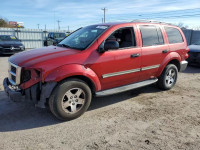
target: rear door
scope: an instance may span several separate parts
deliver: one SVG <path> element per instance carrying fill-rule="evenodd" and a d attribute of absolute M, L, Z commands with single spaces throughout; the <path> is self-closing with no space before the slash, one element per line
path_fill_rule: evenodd
<path fill-rule="evenodd" d="M 165 57 L 167 56 L 169 52 L 169 48 L 168 43 L 167 45 L 165 40 L 164 42 L 163 33 L 160 25 L 139 25 L 140 33 L 141 33 L 142 49 L 142 57 L 141 76 L 141 80 L 145 80 L 147 79 L 154 78 L 155 77 L 158 70 Z"/>

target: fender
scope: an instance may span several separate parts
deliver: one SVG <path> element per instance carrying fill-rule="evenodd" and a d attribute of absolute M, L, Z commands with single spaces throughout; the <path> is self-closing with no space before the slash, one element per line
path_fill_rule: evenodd
<path fill-rule="evenodd" d="M 164 69 L 170 61 L 175 60 L 176 60 L 180 63 L 181 62 L 181 58 L 179 54 L 176 52 L 172 52 L 168 54 L 160 65 L 158 72 L 156 76 L 159 77 L 163 71 Z"/>
<path fill-rule="evenodd" d="M 68 64 L 70 65 L 65 65 L 57 68 L 55 69 L 43 78 L 44 83 L 45 82 L 56 82 L 54 81 L 58 82 L 66 78 L 76 76 L 78 75 L 87 77 L 88 78 L 94 83 L 96 90 L 97 91 L 101 90 L 101 85 L 98 77 L 94 71 L 89 68 L 84 67 L 83 65 L 77 64 Z"/>

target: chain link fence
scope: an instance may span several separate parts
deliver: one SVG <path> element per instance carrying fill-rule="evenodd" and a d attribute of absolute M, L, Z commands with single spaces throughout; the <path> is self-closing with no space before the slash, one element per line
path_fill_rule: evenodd
<path fill-rule="evenodd" d="M 30 29 L 14 28 L 0 28 L 0 35 L 11 35 L 15 36 L 24 44 L 26 49 L 31 49 L 43 47 L 44 41 L 46 37 L 47 37 L 49 32 L 58 32 L 58 33 L 62 32 L 66 33 L 66 31 L 64 30 L 47 30 L 45 31 L 41 29 Z"/>

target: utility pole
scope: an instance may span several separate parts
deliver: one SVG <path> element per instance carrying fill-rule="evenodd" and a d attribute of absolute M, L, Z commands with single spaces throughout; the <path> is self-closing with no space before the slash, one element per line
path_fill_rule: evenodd
<path fill-rule="evenodd" d="M 103 24 L 104 20 L 102 17 L 102 22 Z"/>
<path fill-rule="evenodd" d="M 54 31 L 55 29 L 55 11 L 54 9 L 54 15 L 53 13 L 54 17 L 53 15 L 54 19 Z"/>
<path fill-rule="evenodd" d="M 104 11 L 104 24 L 105 22 L 105 14 L 107 9 L 105 8 L 100 9 Z"/>
<path fill-rule="evenodd" d="M 39 30 L 39 28 L 40 24 L 37 24 Z"/>
<path fill-rule="evenodd" d="M 68 33 L 69 31 L 69 25 L 68 27 Z"/>
<path fill-rule="evenodd" d="M 58 30 L 60 30 L 60 22 L 62 21 L 58 20 L 57 19 L 58 25 Z"/>

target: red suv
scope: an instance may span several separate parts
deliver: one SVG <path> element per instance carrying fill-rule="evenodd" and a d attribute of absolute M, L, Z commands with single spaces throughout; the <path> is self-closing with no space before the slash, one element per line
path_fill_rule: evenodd
<path fill-rule="evenodd" d="M 67 120 L 77 118 L 87 110 L 89 106 L 93 96 L 101 96 L 110 95 L 155 83 L 162 89 L 167 90 L 172 88 L 175 84 L 177 80 L 178 71 L 183 71 L 187 66 L 188 50 L 186 40 L 181 29 L 175 26 L 163 23 L 147 22 L 141 22 L 120 23 L 112 23 L 92 25 L 80 29 L 73 33 L 62 41 L 56 46 L 51 46 L 27 51 L 14 55 L 9 58 L 9 77 L 4 79 L 4 88 L 6 92 L 13 101 L 18 101 L 25 97 L 25 100 L 34 102 L 36 106 L 44 108 L 49 107 L 51 111 L 58 119 Z"/>

